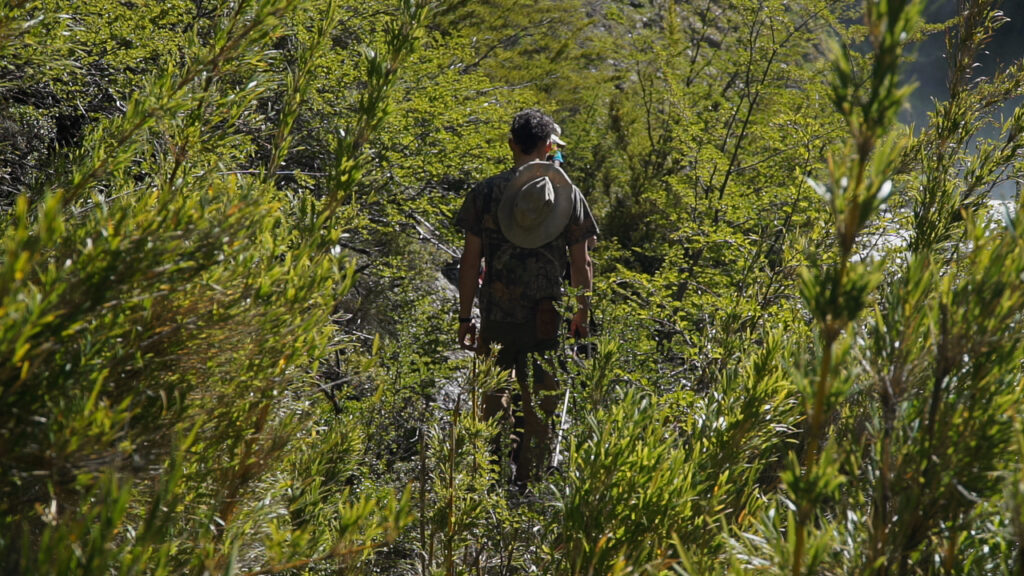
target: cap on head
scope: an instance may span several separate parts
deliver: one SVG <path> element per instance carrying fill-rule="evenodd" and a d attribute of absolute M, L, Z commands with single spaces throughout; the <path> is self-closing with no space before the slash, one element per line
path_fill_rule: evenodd
<path fill-rule="evenodd" d="M 560 126 L 556 123 L 554 126 L 554 131 L 550 137 L 549 141 L 556 145 L 564 147 L 566 144 L 560 137 L 562 133 Z"/>

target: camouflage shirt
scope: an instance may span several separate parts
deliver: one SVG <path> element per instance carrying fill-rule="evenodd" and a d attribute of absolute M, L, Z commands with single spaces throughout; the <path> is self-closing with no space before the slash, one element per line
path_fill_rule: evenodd
<path fill-rule="evenodd" d="M 556 239 L 538 248 L 522 248 L 512 243 L 502 234 L 498 220 L 498 210 L 503 194 L 515 171 L 511 169 L 478 183 L 467 195 L 454 222 L 466 232 L 481 237 L 485 271 L 479 298 L 482 318 L 486 320 L 525 323 L 533 320 L 538 299 L 560 299 L 562 281 L 568 262 L 567 248 L 597 235 L 598 228 L 588 204 L 578 188 L 573 187 L 574 200 L 572 212 L 565 228 Z"/>

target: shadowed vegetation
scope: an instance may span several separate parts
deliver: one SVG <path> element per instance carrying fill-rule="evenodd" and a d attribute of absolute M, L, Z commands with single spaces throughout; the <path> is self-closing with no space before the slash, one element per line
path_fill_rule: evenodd
<path fill-rule="evenodd" d="M 1006 21 L 997 0 L 960 0 L 954 21 L 924 26 L 919 0 L 481 1 L 351 0 L 0 0 L 0 572 L 7 574 L 731 574 L 1010 575 L 1024 572 L 1024 432 L 1021 383 L 1024 246 L 1018 196 L 1024 143 L 1024 61 L 1012 61 L 981 77 L 977 65 Z M 498 423 L 480 421 L 479 397 L 511 376 L 456 349 L 456 294 L 451 275 L 461 242 L 451 219 L 470 186 L 508 164 L 507 124 L 515 112 L 530 105 L 548 110 L 563 128 L 567 173 L 587 196 L 603 232 L 595 251 L 595 354 L 554 363 L 570 398 L 553 424 L 561 430 L 560 465 L 524 497 L 508 491 L 509 467 L 488 454 Z M 945 37 L 948 94 L 923 126 L 900 125 L 900 114 L 915 86 L 903 83 L 905 65 L 928 35 Z"/>

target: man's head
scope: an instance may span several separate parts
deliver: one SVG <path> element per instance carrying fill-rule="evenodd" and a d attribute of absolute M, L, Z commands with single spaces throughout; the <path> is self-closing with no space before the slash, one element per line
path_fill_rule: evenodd
<path fill-rule="evenodd" d="M 551 136 L 556 133 L 556 125 L 550 117 L 536 109 L 529 109 L 519 112 L 513 119 L 510 131 L 511 143 L 515 145 L 523 155 L 531 155 L 542 153 L 546 154 L 546 148 L 550 141 Z"/>

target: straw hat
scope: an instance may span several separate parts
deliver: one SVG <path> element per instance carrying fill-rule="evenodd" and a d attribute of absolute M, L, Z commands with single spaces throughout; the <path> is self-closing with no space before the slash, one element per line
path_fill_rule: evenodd
<path fill-rule="evenodd" d="M 509 241 L 524 248 L 536 248 L 554 240 L 562 232 L 571 215 L 573 203 L 573 186 L 567 175 L 559 168 L 548 162 L 532 161 L 518 168 L 506 188 L 498 209 L 498 219 L 502 232 Z"/>

